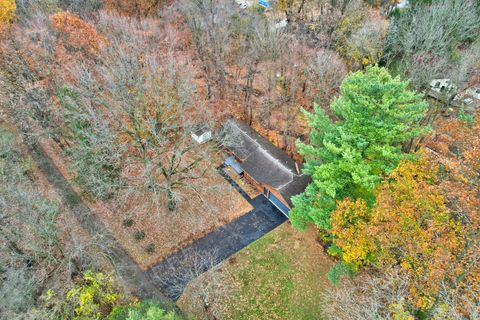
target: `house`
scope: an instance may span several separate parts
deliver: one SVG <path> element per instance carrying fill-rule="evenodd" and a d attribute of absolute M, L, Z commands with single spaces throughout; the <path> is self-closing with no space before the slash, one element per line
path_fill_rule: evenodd
<path fill-rule="evenodd" d="M 474 114 L 479 108 L 480 110 L 480 88 L 478 87 L 473 87 L 468 89 L 467 89 L 464 96 L 463 97 L 463 104 L 464 110 L 465 112 Z"/>
<path fill-rule="evenodd" d="M 292 207 L 291 197 L 303 192 L 312 179 L 301 172 L 302 166 L 296 162 L 283 151 L 278 148 L 246 124 L 230 119 L 225 123 L 225 130 L 229 135 L 233 136 L 234 143 L 227 147 L 228 152 L 232 154 L 237 162 L 235 171 L 240 174 L 255 187 L 284 214 L 288 216 L 288 212 Z M 241 166 L 241 171 L 237 168 Z"/>
<path fill-rule="evenodd" d="M 457 90 L 457 86 L 450 80 L 452 79 L 435 79 L 431 81 L 430 86 L 430 90 L 428 91 L 428 95 L 436 99 L 442 100 L 447 95 Z"/>
<path fill-rule="evenodd" d="M 235 0 L 235 1 L 239 6 L 240 8 L 245 9 L 249 7 L 250 6 L 252 5 L 247 1 L 245 0 Z"/>
<path fill-rule="evenodd" d="M 204 126 L 199 126 L 192 130 L 191 132 L 191 136 L 197 143 L 201 144 L 208 141 L 212 138 L 212 133 L 210 129 L 208 127 Z"/>
<path fill-rule="evenodd" d="M 451 102 L 451 106 L 457 107 L 458 108 L 463 107 L 465 112 L 474 113 L 480 106 L 480 88 L 472 87 L 456 95 Z M 444 102 L 453 94 L 459 89 L 450 79 L 436 79 L 431 81 L 429 91 L 427 92 L 428 96 Z"/>

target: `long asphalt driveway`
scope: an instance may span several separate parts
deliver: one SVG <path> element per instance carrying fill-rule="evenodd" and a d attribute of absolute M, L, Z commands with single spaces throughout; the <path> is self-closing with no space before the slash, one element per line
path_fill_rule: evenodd
<path fill-rule="evenodd" d="M 250 202 L 254 209 L 248 213 L 228 224 L 221 227 L 183 249 L 161 261 L 146 272 L 146 276 L 169 297 L 174 300 L 178 299 L 188 282 L 240 250 L 286 221 L 287 219 L 277 208 L 262 195 L 251 200 L 233 180 L 229 179 L 221 166 L 218 171 Z"/>

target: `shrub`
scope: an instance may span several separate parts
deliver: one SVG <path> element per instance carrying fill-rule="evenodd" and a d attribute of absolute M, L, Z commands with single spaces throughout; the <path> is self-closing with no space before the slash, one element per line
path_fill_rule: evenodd
<path fill-rule="evenodd" d="M 150 243 L 150 245 L 149 243 L 145 249 L 146 252 L 150 254 L 154 253 L 156 249 L 154 244 L 152 243 Z"/>
<path fill-rule="evenodd" d="M 108 276 L 104 274 L 91 271 L 86 271 L 83 277 L 83 282 L 69 291 L 66 296 L 65 302 L 63 319 L 102 319 L 111 312 L 115 304 L 119 298 L 119 295 L 114 291 L 112 279 Z"/>
<path fill-rule="evenodd" d="M 21 169 L 23 174 L 29 176 L 30 178 L 33 174 L 33 167 L 34 167 L 32 158 L 29 156 L 25 156 L 27 157 L 22 158 L 20 162 Z"/>
<path fill-rule="evenodd" d="M 174 312 L 167 312 L 161 308 L 158 304 L 151 300 L 148 300 L 138 303 L 126 306 L 114 308 L 114 309 L 107 319 L 108 320 L 172 320 L 179 319 Z"/>
<path fill-rule="evenodd" d="M 124 219 L 122 224 L 124 225 L 122 226 L 129 228 L 127 227 L 132 227 L 134 223 L 133 219 L 129 218 L 125 219 Z"/>
<path fill-rule="evenodd" d="M 136 230 L 134 234 L 134 238 L 138 241 L 140 241 L 144 239 L 145 237 L 145 232 L 142 230 Z"/>

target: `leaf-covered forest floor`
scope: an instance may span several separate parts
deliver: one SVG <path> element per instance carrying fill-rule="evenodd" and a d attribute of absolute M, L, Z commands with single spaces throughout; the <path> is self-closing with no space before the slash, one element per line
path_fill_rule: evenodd
<path fill-rule="evenodd" d="M 311 229 L 304 233 L 296 231 L 289 223 L 285 223 L 227 260 L 190 283 L 177 303 L 185 312 L 199 319 L 231 319 L 242 320 L 253 319 L 257 320 L 266 319 L 322 319 L 322 307 L 321 294 L 329 285 L 326 275 L 332 264 L 332 260 L 324 253 L 323 248 L 318 242 L 315 230 Z"/>
<path fill-rule="evenodd" d="M 190 189 L 182 190 L 180 205 L 176 212 L 169 212 L 164 201 L 155 201 L 156 206 L 144 205 L 150 201 L 145 194 L 141 198 L 137 192 L 128 203 L 132 210 L 125 208 L 119 209 L 116 204 L 105 201 L 87 201 L 91 209 L 101 220 L 122 246 L 143 271 L 196 240 L 250 211 L 252 207 L 215 169 L 215 164 L 220 164 L 223 160 L 224 155 L 220 152 L 212 151 L 210 162 L 203 164 L 207 167 L 198 170 L 206 170 L 205 176 L 198 183 L 200 188 L 196 190 Z M 51 141 L 43 140 L 42 145 L 64 176 L 70 179 L 74 179 L 67 166 L 67 161 L 58 146 Z M 125 221 L 129 219 L 133 222 L 131 226 L 125 225 Z M 147 247 L 153 245 L 154 251 L 148 252 Z M 77 192 L 81 193 L 80 188 L 75 188 Z"/>
<path fill-rule="evenodd" d="M 85 244 L 85 249 L 93 258 L 91 266 L 109 273 L 116 273 L 117 285 L 128 293 L 144 299 L 153 298 L 162 302 L 167 309 L 174 308 L 173 303 L 146 279 L 141 269 L 127 252 L 109 231 L 96 215 L 97 209 L 80 196 L 76 187 L 62 174 L 62 170 L 57 167 L 57 163 L 51 158 L 49 150 L 45 141 L 41 143 L 33 143 L 30 147 L 32 159 L 32 164 L 40 178 L 40 185 L 53 194 L 56 200 L 61 203 L 62 210 L 68 213 L 67 217 L 58 221 L 58 229 L 69 233 L 70 237 L 75 239 L 76 251 L 81 241 Z"/>
<path fill-rule="evenodd" d="M 82 202 L 76 202 L 75 192 L 65 186 L 59 188 L 51 183 L 57 178 L 56 172 L 46 171 L 48 165 L 46 161 L 40 160 L 43 154 L 35 143 L 28 147 L 21 134 L 15 126 L 0 112 L 0 135 L 11 135 L 15 149 L 22 158 L 21 169 L 27 177 L 22 183 L 11 187 L 19 192 L 27 192 L 33 195 L 37 193 L 43 199 L 54 206 L 58 206 L 58 215 L 55 222 L 56 233 L 60 244 L 63 248 L 62 252 L 51 251 L 51 265 L 38 264 L 31 268 L 30 277 L 42 277 L 42 285 L 61 297 L 64 289 L 72 286 L 77 279 L 78 274 L 76 270 L 80 264 L 84 264 L 91 268 L 99 269 L 108 274 L 113 274 L 115 270 L 110 262 L 112 256 L 108 254 L 113 250 L 109 245 L 108 237 L 100 233 L 93 233 L 80 218 L 84 217 L 78 211 L 82 209 Z M 37 236 L 33 231 L 28 223 L 24 222 L 18 228 L 25 228 L 25 241 L 21 244 L 27 244 L 34 247 L 39 246 Z M 130 282 L 123 282 L 120 274 L 113 279 L 116 287 L 123 288 L 124 292 L 138 294 L 137 287 Z M 129 279 L 134 279 L 132 270 L 128 270 Z M 62 260 L 66 260 L 60 265 L 55 265 L 54 263 Z M 18 203 L 8 203 L 13 207 L 18 207 Z M 14 174 L 11 172 L 0 172 L 0 174 Z M 19 293 L 9 292 L 12 297 Z M 122 261 L 116 260 L 118 267 Z M 25 288 L 14 288 L 20 291 Z M 20 217 L 20 209 L 16 214 Z M 91 221 L 92 225 L 95 225 L 95 221 Z M 121 265 L 125 268 L 129 266 Z M 86 257 L 95 257 L 91 259 Z"/>

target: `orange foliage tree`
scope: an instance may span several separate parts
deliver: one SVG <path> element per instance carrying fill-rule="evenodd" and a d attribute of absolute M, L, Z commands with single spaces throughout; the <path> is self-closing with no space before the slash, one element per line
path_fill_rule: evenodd
<path fill-rule="evenodd" d="M 458 220 L 462 222 L 466 235 L 465 245 L 457 263 L 457 275 L 452 281 L 450 290 L 465 291 L 469 295 L 479 297 L 480 293 L 480 162 L 480 111 L 475 117 L 468 116 L 465 120 L 456 119 L 440 120 L 435 133 L 428 137 L 425 143 L 430 152 L 429 156 L 436 162 L 439 163 L 441 178 L 439 185 L 445 195 L 448 205 L 455 213 Z"/>
<path fill-rule="evenodd" d="M 65 49 L 71 53 L 74 52 L 80 52 L 89 55 L 96 53 L 105 41 L 105 40 L 97 31 L 94 26 L 83 20 L 76 15 L 69 12 L 60 12 L 49 17 L 52 25 L 58 32 L 58 38 L 59 42 Z"/>
<path fill-rule="evenodd" d="M 480 195 L 477 193 L 480 188 L 480 113 L 466 121 L 458 119 L 440 120 L 435 132 L 426 139 L 425 144 L 430 152 L 430 157 L 439 162 L 442 172 L 443 178 L 440 185 L 444 191 L 450 204 L 455 211 L 469 220 L 473 228 L 478 230 L 480 226 Z"/>
<path fill-rule="evenodd" d="M 107 10 L 113 10 L 123 15 L 139 17 L 154 16 L 158 11 L 161 6 L 169 2 L 168 0 L 105 0 L 104 5 Z"/>
<path fill-rule="evenodd" d="M 451 268 L 464 245 L 464 237 L 460 223 L 456 221 L 452 212 L 448 207 L 437 180 L 437 168 L 424 157 L 417 162 L 402 162 L 379 187 L 376 192 L 376 202 L 372 209 L 368 207 L 364 200 L 353 201 L 349 199 L 341 201 L 332 217 L 332 232 L 334 236 L 334 244 L 339 250 L 343 261 L 357 269 L 363 265 L 372 265 L 385 271 L 398 265 L 409 279 L 410 302 L 417 308 L 424 309 L 431 308 L 440 289 L 440 283 L 451 272 Z"/>

